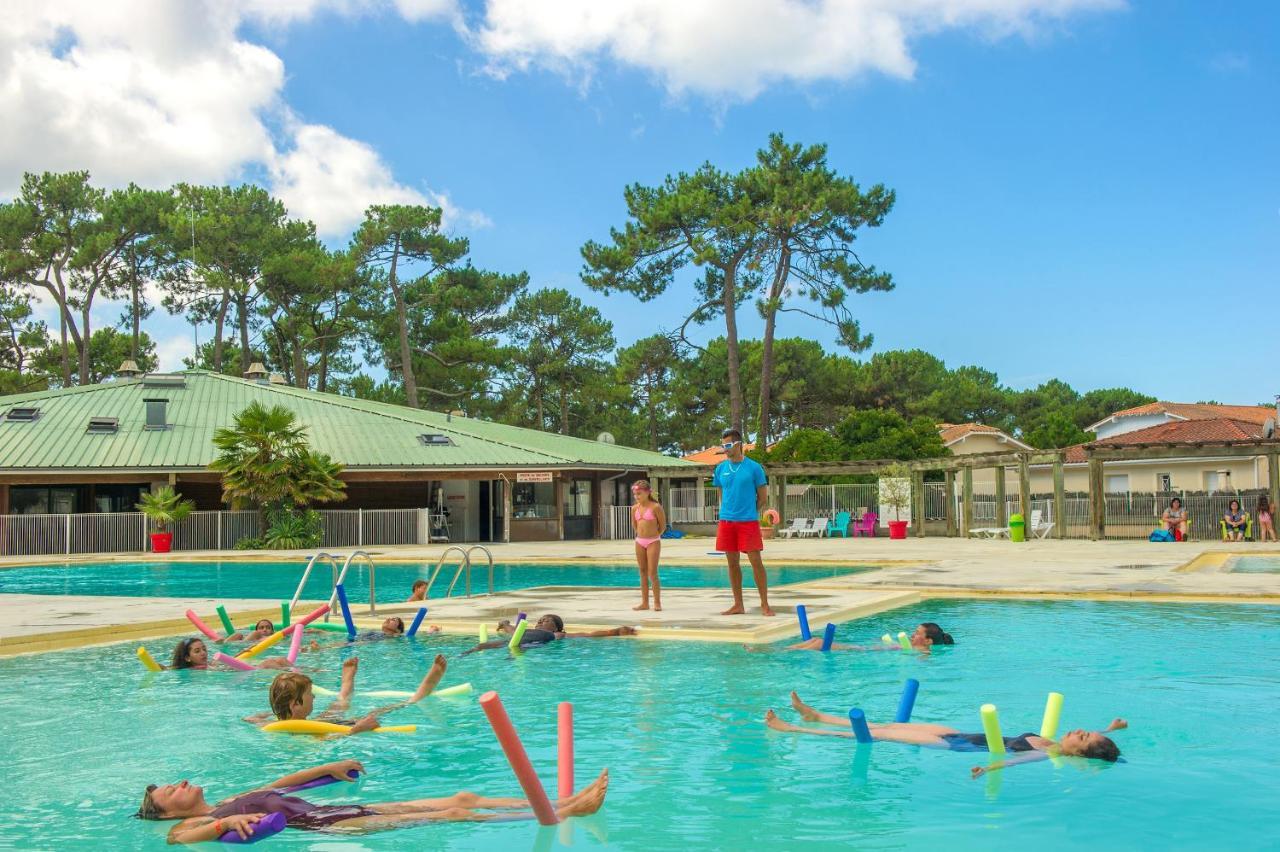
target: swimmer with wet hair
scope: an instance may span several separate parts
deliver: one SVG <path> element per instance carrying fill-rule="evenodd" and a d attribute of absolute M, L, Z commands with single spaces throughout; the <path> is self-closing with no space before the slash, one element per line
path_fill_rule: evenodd
<path fill-rule="evenodd" d="M 563 618 L 554 614 L 547 614 L 540 617 L 533 627 L 526 629 L 519 644 L 521 648 L 543 645 L 565 638 L 606 638 L 635 635 L 636 629 L 630 626 L 623 626 L 592 631 L 573 633 L 566 633 Z M 478 644 L 464 653 L 464 655 L 478 651 L 506 647 L 510 641 L 506 639 L 498 639 Z M 510 621 L 503 619 L 496 627 L 497 632 L 510 635 L 514 633 L 516 628 Z"/>
<path fill-rule="evenodd" d="M 929 653 L 933 645 L 955 645 L 953 637 L 933 621 L 919 624 L 909 638 L 912 649 L 917 652 Z M 831 643 L 830 651 L 889 652 L 902 650 L 898 644 L 858 645 L 843 643 Z M 789 646 L 781 650 L 790 651 L 822 651 L 823 637 L 816 636 Z M 756 653 L 766 652 L 772 649 L 745 646 L 748 651 Z"/>

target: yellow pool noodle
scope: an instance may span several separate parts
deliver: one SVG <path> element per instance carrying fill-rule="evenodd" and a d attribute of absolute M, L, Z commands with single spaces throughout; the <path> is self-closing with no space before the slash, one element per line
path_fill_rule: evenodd
<path fill-rule="evenodd" d="M 523 619 L 516 627 L 511 639 L 508 644 L 508 647 L 513 650 L 518 648 L 521 640 L 527 629 L 528 625 L 528 619 Z"/>
<path fill-rule="evenodd" d="M 1040 736 L 1046 739 L 1055 739 L 1058 728 L 1064 697 L 1061 693 L 1051 692 L 1048 695 L 1040 732 Z"/>
<path fill-rule="evenodd" d="M 436 690 L 431 693 L 432 696 L 444 697 L 456 695 L 470 694 L 473 688 L 470 682 L 464 683 L 441 689 Z"/>
<path fill-rule="evenodd" d="M 333 723 L 305 719 L 303 720 L 282 720 L 269 723 L 262 727 L 262 731 L 273 732 L 319 735 L 337 733 L 350 733 L 351 726 L 341 725 Z M 411 733 L 416 731 L 416 725 L 400 725 L 398 726 L 381 726 L 374 729 L 373 733 Z"/>
<path fill-rule="evenodd" d="M 913 650 L 910 640 L 905 632 L 898 632 L 898 643 L 903 650 L 908 651 Z"/>
<path fill-rule="evenodd" d="M 980 713 L 984 731 L 989 751 L 994 758 L 999 759 L 1003 758 L 1006 752 L 998 719 L 997 709 L 994 704 L 987 703 L 981 706 Z"/>
<path fill-rule="evenodd" d="M 153 672 L 163 671 L 163 667 L 157 663 L 143 646 L 139 646 L 136 653 L 138 658 L 147 669 Z"/>
<path fill-rule="evenodd" d="M 890 645 L 894 644 L 894 641 L 890 634 L 886 633 L 881 638 L 882 642 Z"/>
<path fill-rule="evenodd" d="M 237 654 L 237 659 L 248 659 L 253 657 L 281 641 L 285 635 L 285 631 L 281 630 L 274 633 L 259 642 L 250 648 Z"/>
<path fill-rule="evenodd" d="M 479 627 L 478 633 L 479 643 L 485 643 L 489 641 L 489 636 L 487 624 L 481 623 Z"/>

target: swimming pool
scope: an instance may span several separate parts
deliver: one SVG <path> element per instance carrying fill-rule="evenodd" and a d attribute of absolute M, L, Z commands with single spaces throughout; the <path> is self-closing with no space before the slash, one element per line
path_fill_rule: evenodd
<path fill-rule="evenodd" d="M 469 680 L 479 689 L 497 687 L 544 780 L 554 784 L 555 702 L 575 702 L 578 779 L 582 785 L 606 765 L 612 770 L 609 797 L 600 815 L 573 823 L 574 849 L 794 849 L 811 843 L 815 848 L 988 850 L 1014 844 L 1046 852 L 1070 849 L 1258 849 L 1270 844 L 1279 810 L 1271 781 L 1280 753 L 1272 708 L 1280 698 L 1274 661 L 1280 656 L 1280 607 L 1043 602 L 934 601 L 840 626 L 839 641 L 863 641 L 925 619 L 940 621 L 961 643 L 923 659 L 894 654 L 747 653 L 735 645 L 580 639 L 533 650 L 514 660 L 503 651 L 456 657 L 469 643 L 457 637 L 358 645 L 365 688 L 405 688 L 418 679 L 437 649 L 451 657 L 445 685 Z M 0 714 L 7 722 L 0 753 L 8 778 L 0 787 L 1 846 L 44 848 L 163 848 L 164 826 L 130 820 L 146 783 L 191 779 L 208 787 L 210 798 L 247 788 L 305 764 L 350 757 L 364 761 L 370 775 L 350 797 L 369 802 L 470 790 L 518 796 L 516 784 L 474 699 L 430 699 L 389 718 L 421 725 L 417 735 L 370 735 L 335 741 L 264 734 L 235 720 L 265 708 L 266 674 L 143 673 L 129 644 L 0 660 Z M 795 722 L 786 700 L 791 687 L 816 706 L 838 712 L 861 705 L 873 720 L 892 713 L 904 677 L 922 681 L 914 718 L 979 730 L 978 705 L 996 702 L 1007 734 L 1038 728 L 1046 691 L 1066 694 L 1063 727 L 1102 726 L 1119 714 L 1132 728 L 1116 733 L 1126 764 L 1039 763 L 1010 769 L 994 782 L 968 779 L 974 756 L 882 743 L 860 753 L 844 740 L 775 734 L 761 724 L 767 706 Z M 562 848 L 555 831 L 541 836 L 532 824 L 430 825 L 353 839 L 289 831 L 268 841 L 272 849 L 358 850 Z M 319 803 L 340 801 L 331 786 L 310 797 Z M 338 675 L 328 672 L 316 681 L 332 688 Z M 344 650 L 328 657 L 335 671 Z"/>
<path fill-rule="evenodd" d="M 1280 573 L 1280 556 L 1235 556 L 1228 560 L 1227 571 L 1234 573 Z"/>
<path fill-rule="evenodd" d="M 0 570 L 0 593 L 103 595 L 155 597 L 190 597 L 291 599 L 301 577 L 306 560 L 291 562 L 243 562 L 230 561 L 63 563 Z M 539 586 L 582 586 L 639 587 L 635 565 L 573 565 L 503 564 L 495 566 L 494 582 L 495 592 Z M 376 594 L 380 604 L 406 600 L 415 579 L 426 578 L 435 565 L 381 562 L 376 567 Z M 661 566 L 663 587 L 727 587 L 727 570 L 722 566 Z M 866 566 L 769 566 L 770 586 L 873 570 Z M 331 592 L 332 572 L 328 564 L 316 564 L 302 598 L 324 600 Z M 368 566 L 353 562 L 345 583 L 351 600 L 368 602 Z M 473 592 L 487 592 L 487 565 L 473 567 L 472 580 Z M 452 577 L 452 568 L 446 567 L 431 594 L 441 597 Z M 462 593 L 461 580 L 454 594 Z"/>

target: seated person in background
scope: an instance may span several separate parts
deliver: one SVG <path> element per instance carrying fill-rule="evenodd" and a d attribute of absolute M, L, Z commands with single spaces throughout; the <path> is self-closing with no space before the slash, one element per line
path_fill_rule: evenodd
<path fill-rule="evenodd" d="M 438 685 L 447 668 L 447 662 L 442 655 L 437 655 L 431 667 L 412 696 L 402 701 L 375 709 L 358 720 L 349 720 L 340 717 L 348 709 L 354 690 L 359 658 L 350 658 L 343 663 L 340 693 L 329 706 L 317 716 L 315 720 L 350 726 L 352 730 L 347 734 L 336 734 L 331 736 L 345 736 L 372 730 L 379 726 L 381 715 L 422 700 Z M 270 713 L 253 714 L 243 720 L 260 727 L 272 720 L 272 714 L 279 720 L 304 720 L 309 718 L 314 709 L 314 692 L 312 679 L 298 672 L 285 672 L 276 676 L 269 689 Z"/>
<path fill-rule="evenodd" d="M 1239 501 L 1232 499 L 1229 503 L 1228 509 L 1223 518 L 1227 540 L 1234 541 L 1243 541 L 1247 523 L 1246 515 L 1241 509 Z"/>
<path fill-rule="evenodd" d="M 630 626 L 623 626 L 580 633 L 565 633 L 563 620 L 558 615 L 548 614 L 543 616 L 531 627 L 526 629 L 521 639 L 520 647 L 524 648 L 537 645 L 541 645 L 564 638 L 602 638 L 635 635 L 636 629 Z M 463 653 L 468 654 L 478 651 L 508 646 L 509 640 L 498 639 L 479 644 Z M 516 627 L 509 621 L 504 619 L 497 624 L 497 631 L 506 634 L 513 634 Z"/>
<path fill-rule="evenodd" d="M 411 595 L 407 598 L 407 602 L 422 601 L 426 600 L 427 584 L 425 580 L 419 579 L 412 584 Z"/>
<path fill-rule="evenodd" d="M 1165 529 L 1175 534 L 1175 538 L 1180 541 L 1187 540 L 1187 513 L 1183 508 L 1181 498 L 1173 497 L 1170 502 L 1169 507 L 1162 513 L 1161 520 Z"/>

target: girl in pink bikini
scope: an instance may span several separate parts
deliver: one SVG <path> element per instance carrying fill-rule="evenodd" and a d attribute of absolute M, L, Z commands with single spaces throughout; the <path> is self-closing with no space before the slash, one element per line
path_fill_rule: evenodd
<path fill-rule="evenodd" d="M 660 584 L 658 570 L 661 548 L 661 535 L 666 527 L 665 513 L 661 506 L 653 500 L 650 486 L 647 480 L 639 480 L 631 486 L 635 501 L 631 514 L 635 535 L 635 554 L 640 573 L 642 600 L 633 610 L 646 610 L 650 608 L 649 597 L 651 584 L 653 591 L 653 609 L 661 612 Z"/>

